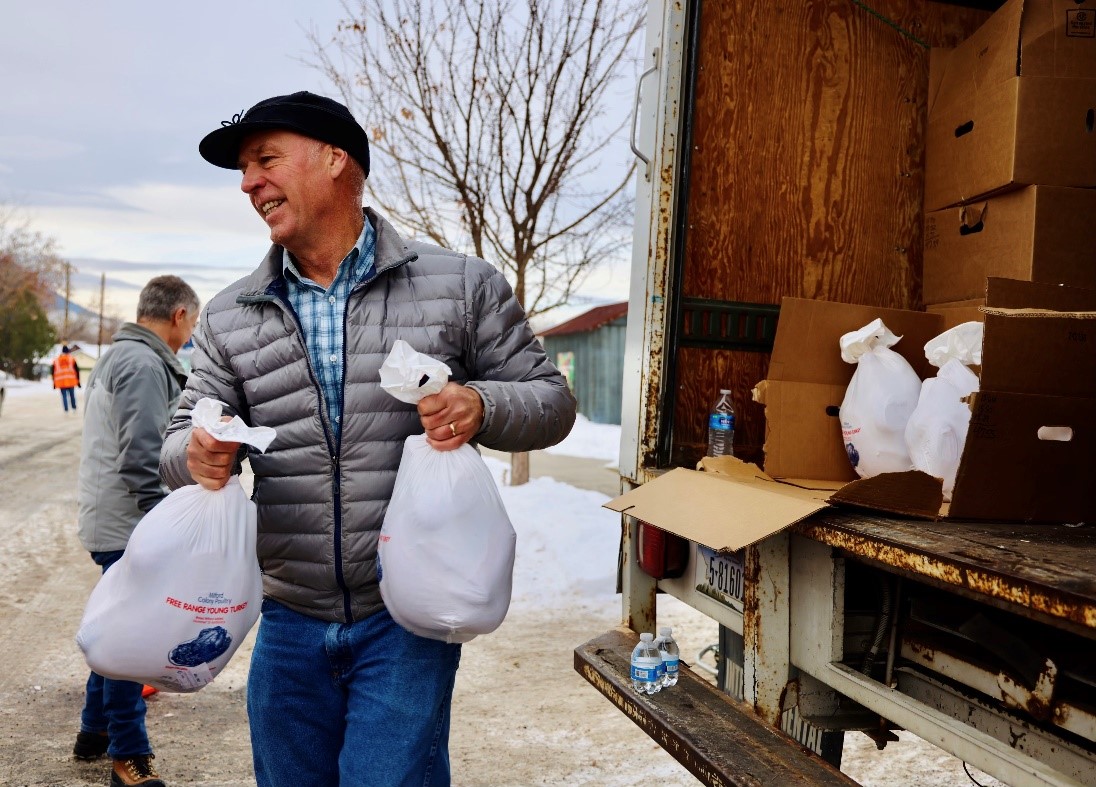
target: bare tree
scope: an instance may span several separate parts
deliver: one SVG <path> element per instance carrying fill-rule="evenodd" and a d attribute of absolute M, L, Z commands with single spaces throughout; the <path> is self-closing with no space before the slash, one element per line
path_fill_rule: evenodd
<path fill-rule="evenodd" d="M 397 223 L 413 234 L 449 248 L 469 250 L 501 268 L 530 318 L 564 304 L 597 263 L 618 256 L 627 245 L 630 209 L 624 193 L 635 169 L 630 156 L 625 160 L 621 134 L 629 119 L 624 108 L 611 117 L 607 111 L 615 82 L 634 77 L 633 45 L 642 27 L 645 3 L 638 0 L 361 0 L 342 4 L 347 16 L 328 41 L 311 34 L 316 66 L 326 74 L 371 135 L 372 172 L 366 185 L 371 199 Z M 528 456 L 516 453 L 511 475 L 514 485 L 528 480 Z"/>
<path fill-rule="evenodd" d="M 633 172 L 630 159 L 609 160 L 628 117 L 607 118 L 606 100 L 615 81 L 633 76 L 630 54 L 643 20 L 642 3 L 630 0 L 407 0 L 343 2 L 347 17 L 327 43 L 311 34 L 317 63 L 371 133 L 374 165 L 368 186 L 371 199 L 411 232 L 451 248 L 466 248 L 502 267 L 529 317 L 563 304 L 591 267 L 617 252 L 631 215 L 623 193 Z"/>
<path fill-rule="evenodd" d="M 5 308 L 24 293 L 30 292 L 43 302 L 47 301 L 62 279 L 65 262 L 56 254 L 55 240 L 32 229 L 30 223 L 17 208 L 0 202 L 0 274 L 0 308 Z"/>

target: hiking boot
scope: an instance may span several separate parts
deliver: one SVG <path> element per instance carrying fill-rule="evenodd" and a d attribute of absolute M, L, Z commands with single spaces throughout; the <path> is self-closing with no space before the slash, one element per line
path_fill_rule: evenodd
<path fill-rule="evenodd" d="M 149 754 L 147 755 L 138 755 L 123 759 L 114 759 L 111 780 L 112 787 L 130 787 L 134 785 L 140 785 L 144 787 L 165 787 L 164 783 L 160 778 L 152 764 L 155 755 Z"/>
<path fill-rule="evenodd" d="M 79 760 L 90 761 L 104 756 L 107 752 L 110 740 L 106 732 L 94 732 L 80 731 L 77 735 L 73 751 L 74 757 Z"/>

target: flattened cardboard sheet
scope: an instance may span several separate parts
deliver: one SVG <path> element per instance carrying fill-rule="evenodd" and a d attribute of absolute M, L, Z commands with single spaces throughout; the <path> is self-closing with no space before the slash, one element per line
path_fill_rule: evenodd
<path fill-rule="evenodd" d="M 714 473 L 677 468 L 604 504 L 606 508 L 623 513 L 682 537 L 718 551 L 736 551 L 783 529 L 826 507 L 825 495 L 783 485 L 769 480 L 736 478 Z"/>
<path fill-rule="evenodd" d="M 940 516 L 943 502 L 942 481 L 921 471 L 910 471 L 898 473 L 885 473 L 872 477 L 854 481 L 846 485 L 831 496 L 830 502 L 920 518 L 935 519 Z"/>

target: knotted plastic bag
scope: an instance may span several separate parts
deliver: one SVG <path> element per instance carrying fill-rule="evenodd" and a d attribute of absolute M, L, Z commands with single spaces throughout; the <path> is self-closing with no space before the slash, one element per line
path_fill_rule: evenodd
<path fill-rule="evenodd" d="M 925 344 L 926 358 L 940 369 L 936 376 L 923 381 L 918 403 L 905 429 L 905 438 L 914 468 L 942 479 L 944 499 L 950 502 L 972 412 L 963 399 L 979 389 L 979 378 L 968 368 L 968 364 L 980 365 L 983 329 L 982 322 L 968 322 L 946 331 Z"/>
<path fill-rule="evenodd" d="M 840 408 L 843 441 L 851 463 L 858 475 L 865 478 L 888 472 L 903 472 L 913 468 L 906 446 L 905 428 L 918 400 L 921 382 L 916 372 L 902 356 L 890 348 L 901 339 L 887 329 L 880 318 L 860 329 L 843 335 L 839 341 L 843 360 L 857 365 Z"/>
<path fill-rule="evenodd" d="M 495 630 L 505 618 L 511 598 L 516 535 L 490 472 L 477 451 L 467 443 L 452 451 L 435 450 L 422 434 L 407 437 L 392 495 L 383 524 L 378 548 L 380 563 L 380 592 L 387 609 L 397 623 L 415 635 L 460 644 Z M 450 369 L 441 362 L 418 353 L 399 340 L 381 368 L 382 387 L 401 401 L 412 403 L 441 390 L 447 382 Z"/>
<path fill-rule="evenodd" d="M 139 521 L 121 558 L 105 572 L 88 599 L 76 640 L 91 670 L 108 678 L 143 683 L 168 692 L 194 692 L 211 682 L 224 668 L 258 618 L 262 596 L 261 578 L 256 555 L 256 508 L 243 489 L 236 475 L 221 490 L 211 491 L 194 484 L 173 491 Z M 248 427 L 237 417 L 229 422 L 220 422 L 221 404 L 211 399 L 201 399 L 192 410 L 192 422 L 222 440 L 245 442 L 264 452 L 276 435 L 270 427 Z"/>

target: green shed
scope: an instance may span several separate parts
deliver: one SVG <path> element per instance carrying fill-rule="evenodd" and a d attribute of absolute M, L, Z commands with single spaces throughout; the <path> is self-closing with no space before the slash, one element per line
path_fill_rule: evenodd
<path fill-rule="evenodd" d="M 547 355 L 565 375 L 578 403 L 578 411 L 594 423 L 621 424 L 622 379 L 628 303 L 622 302 L 595 307 L 540 334 Z"/>

